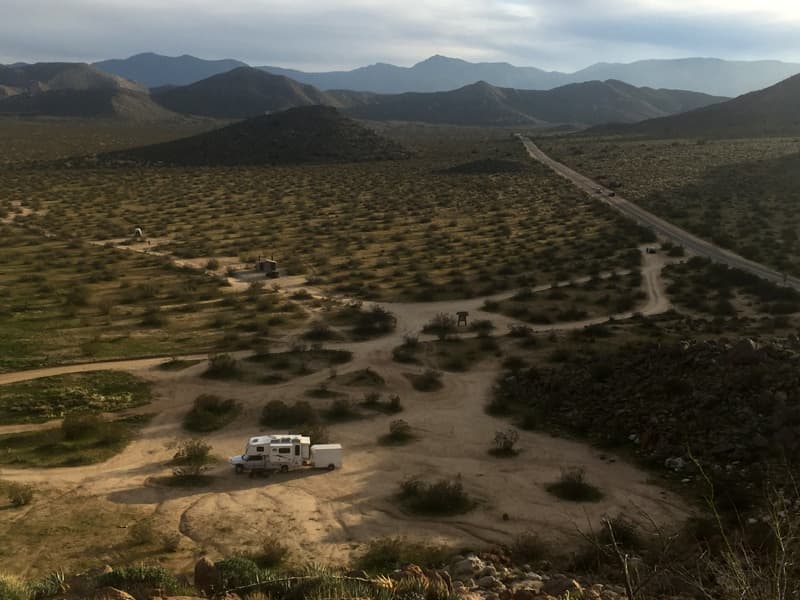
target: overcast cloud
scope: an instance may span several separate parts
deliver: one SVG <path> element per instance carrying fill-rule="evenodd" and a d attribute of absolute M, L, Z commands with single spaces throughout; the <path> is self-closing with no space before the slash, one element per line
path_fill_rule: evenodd
<path fill-rule="evenodd" d="M 639 59 L 708 56 L 731 59 L 777 59 L 800 62 L 800 0 L 531 0 L 222 0 L 0 0 L 0 62 L 60 60 L 89 62 L 107 58 L 123 58 L 146 50 L 170 55 L 191 54 L 205 58 L 237 58 L 254 65 L 270 65 L 312 70 L 347 69 L 379 61 L 409 66 L 435 53 L 477 61 L 501 61 L 550 69 L 575 70 L 600 61 L 625 62 Z"/>

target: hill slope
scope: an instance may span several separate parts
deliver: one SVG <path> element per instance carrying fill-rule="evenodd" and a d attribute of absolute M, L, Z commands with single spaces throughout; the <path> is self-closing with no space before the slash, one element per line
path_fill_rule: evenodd
<path fill-rule="evenodd" d="M 82 117 L 104 117 L 143 121 L 171 119 L 177 116 L 154 103 L 145 88 L 123 78 L 105 73 L 89 65 L 78 63 L 39 63 L 32 65 L 20 65 L 0 68 L 0 114 Z"/>
<path fill-rule="evenodd" d="M 159 121 L 177 119 L 177 115 L 154 103 L 148 94 L 124 90 L 56 90 L 34 94 L 24 93 L 0 99 L 0 114 L 26 116 L 48 116 L 93 118 L 97 117 L 122 119 L 136 121 Z"/>
<path fill-rule="evenodd" d="M 494 87 L 483 81 L 454 91 L 425 94 L 413 93 L 373 97 L 367 104 L 350 107 L 347 112 L 356 117 L 375 120 L 417 121 L 463 125 L 507 125 L 549 123 L 572 123 L 590 125 L 611 122 L 633 122 L 705 106 L 722 99 L 692 92 L 638 88 L 616 81 L 574 84 L 548 91 L 519 90 Z"/>
<path fill-rule="evenodd" d="M 0 85 L 15 88 L 18 93 L 26 92 L 33 93 L 60 90 L 126 90 L 142 92 L 147 91 L 140 86 L 123 78 L 103 72 L 90 65 L 79 63 L 39 63 L 31 65 L 0 66 Z"/>
<path fill-rule="evenodd" d="M 322 104 L 337 107 L 345 106 L 351 103 L 347 92 L 325 93 L 311 86 L 302 84 L 283 76 L 274 75 L 249 67 L 240 67 L 231 71 L 217 75 L 190 85 L 156 92 L 154 97 L 158 103 L 167 108 L 180 113 L 222 118 L 246 118 L 270 112 L 285 110 L 292 107 Z"/>
<path fill-rule="evenodd" d="M 379 136 L 371 130 L 343 116 L 333 107 L 311 106 L 300 107 L 277 113 L 248 119 L 211 132 L 170 142 L 101 156 L 99 161 L 109 163 L 124 161 L 185 166 L 244 165 L 354 162 L 403 158 L 408 154 L 394 142 Z"/>
<path fill-rule="evenodd" d="M 659 137 L 704 137 L 717 138 L 775 136 L 789 136 L 800 135 L 800 75 L 796 75 L 771 87 L 744 95 L 729 101 L 679 115 L 645 121 L 632 126 L 602 128 L 603 132 L 633 133 Z"/>
<path fill-rule="evenodd" d="M 229 59 L 217 60 L 206 60 L 187 55 L 176 57 L 171 57 L 150 53 L 141 53 L 125 59 L 114 59 L 96 62 L 94 66 L 108 73 L 114 74 L 139 83 L 149 88 L 167 85 L 187 85 L 214 75 L 247 65 L 241 61 Z"/>

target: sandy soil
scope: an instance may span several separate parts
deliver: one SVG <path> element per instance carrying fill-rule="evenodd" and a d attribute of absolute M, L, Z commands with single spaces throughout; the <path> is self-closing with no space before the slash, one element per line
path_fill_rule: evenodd
<path fill-rule="evenodd" d="M 179 530 L 190 547 L 221 555 L 257 546 L 267 533 L 282 534 L 298 556 L 324 562 L 344 563 L 358 545 L 379 536 L 399 534 L 462 545 L 509 542 L 518 532 L 532 530 L 566 548 L 576 540 L 575 531 L 605 516 L 646 514 L 663 525 L 679 522 L 691 512 L 679 498 L 651 483 L 648 474 L 623 461 L 609 457 L 584 444 L 539 433 L 521 432 L 521 455 L 512 459 L 494 459 L 486 453 L 496 430 L 508 427 L 508 422 L 485 415 L 483 410 L 499 368 L 495 358 L 484 361 L 465 374 L 444 374 L 442 391 L 424 394 L 413 390 L 405 374 L 420 369 L 392 362 L 391 351 L 407 333 L 416 334 L 436 313 L 468 310 L 473 318 L 490 318 L 501 332 L 515 320 L 478 310 L 486 298 L 448 302 L 383 304 L 398 317 L 397 332 L 379 339 L 342 345 L 355 353 L 353 361 L 339 368 L 340 373 L 371 367 L 387 381 L 380 392 L 400 394 L 405 410 L 399 416 L 410 423 L 420 438 L 409 446 L 388 448 L 375 443 L 394 417 L 377 416 L 330 427 L 330 437 L 345 446 L 345 466 L 335 472 L 304 470 L 263 479 L 236 475 L 224 461 L 213 469 L 214 480 L 208 488 L 178 489 L 158 484 L 158 477 L 169 474 L 170 445 L 188 436 L 181 430 L 181 419 L 200 392 L 239 399 L 245 409 L 235 423 L 205 438 L 222 458 L 241 453 L 247 437 L 263 430 L 257 423 L 261 408 L 269 399 L 300 399 L 304 391 L 329 378 L 327 370 L 271 387 L 201 379 L 204 362 L 177 373 L 154 369 L 164 358 L 75 365 L 0 375 L 0 384 L 65 373 L 105 369 L 126 370 L 153 381 L 157 400 L 140 411 L 157 414 L 123 453 L 100 465 L 36 471 L 3 469 L 0 478 L 25 481 L 104 498 L 118 504 L 145 508 L 157 516 L 168 530 Z M 466 489 L 480 502 L 477 508 L 464 516 L 434 519 L 411 516 L 399 509 L 393 497 L 401 480 L 413 476 L 433 478 L 461 475 Z M 595 504 L 572 504 L 555 499 L 543 489 L 569 467 L 581 467 L 606 496 Z M 637 312 L 655 314 L 670 308 L 659 274 L 665 260 L 661 254 L 644 254 L 644 284 L 648 300 Z M 537 328 L 541 330 L 575 329 L 607 318 Z M 303 282 L 279 280 L 288 294 Z M 364 389 L 352 388 L 351 397 L 359 398 Z"/>

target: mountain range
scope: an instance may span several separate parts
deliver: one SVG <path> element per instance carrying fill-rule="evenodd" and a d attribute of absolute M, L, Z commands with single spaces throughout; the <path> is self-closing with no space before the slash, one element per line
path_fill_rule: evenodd
<path fill-rule="evenodd" d="M 251 67 L 240 67 L 187 86 L 154 91 L 153 99 L 169 110 L 185 114 L 222 118 L 245 118 L 298 106 L 321 104 L 342 109 L 350 116 L 371 120 L 415 121 L 461 125 L 504 125 L 562 123 L 593 125 L 610 122 L 632 122 L 688 110 L 724 100 L 720 98 L 692 92 L 638 88 L 619 82 L 592 82 L 572 85 L 547 91 L 529 91 L 494 87 L 485 82 L 478 82 L 449 92 L 384 95 L 346 91 L 321 91 L 312 86 L 301 84 L 284 76 L 274 75 Z"/>
<path fill-rule="evenodd" d="M 630 125 L 618 126 L 606 126 L 596 129 L 598 133 L 638 134 L 660 138 L 679 137 L 721 138 L 783 136 L 800 136 L 800 75 L 796 75 L 768 88 L 747 94 L 725 102 L 669 117 L 653 119 Z"/>
<path fill-rule="evenodd" d="M 547 123 L 591 125 L 613 122 L 630 123 L 690 110 L 719 102 L 726 99 L 693 92 L 635 87 L 619 81 L 594 81 L 569 85 L 546 91 L 522 90 L 496 87 L 482 81 L 453 91 L 430 93 L 413 93 L 374 96 L 366 102 L 349 107 L 345 112 L 358 118 L 383 121 L 416 121 L 460 125 L 485 125 L 506 126 L 530 124 L 539 125 Z"/>
<path fill-rule="evenodd" d="M 274 66 L 262 66 L 258 68 L 277 75 L 282 75 L 324 91 L 342 89 L 388 94 L 408 92 L 433 92 L 454 90 L 481 80 L 498 87 L 533 90 L 546 90 L 570 84 L 598 80 L 619 80 L 634 86 L 696 91 L 712 95 L 732 97 L 769 86 L 800 72 L 800 64 L 775 61 L 728 61 L 711 58 L 693 58 L 637 61 L 632 63 L 599 63 L 572 73 L 544 70 L 532 67 L 519 67 L 506 63 L 477 63 L 436 55 L 409 67 L 380 63 L 347 71 L 307 72 Z M 169 57 L 148 53 L 124 59 L 102 61 L 94 65 L 101 69 L 131 79 L 151 88 L 166 85 L 184 85 L 245 65 L 240 61 L 230 59 L 210 61 L 189 56 Z"/>

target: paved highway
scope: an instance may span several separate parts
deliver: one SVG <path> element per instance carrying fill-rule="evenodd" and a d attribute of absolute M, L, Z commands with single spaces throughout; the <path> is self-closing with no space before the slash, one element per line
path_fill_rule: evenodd
<path fill-rule="evenodd" d="M 682 246 L 694 254 L 706 257 L 716 262 L 751 273 L 763 279 L 779 285 L 791 287 L 800 291 L 800 279 L 782 273 L 759 263 L 749 260 L 730 251 L 719 247 L 688 232 L 662 219 L 618 195 L 610 196 L 611 191 L 596 182 L 549 157 L 527 137 L 517 134 L 530 156 L 570 181 L 576 186 L 640 224 L 652 230 L 660 237 Z"/>

